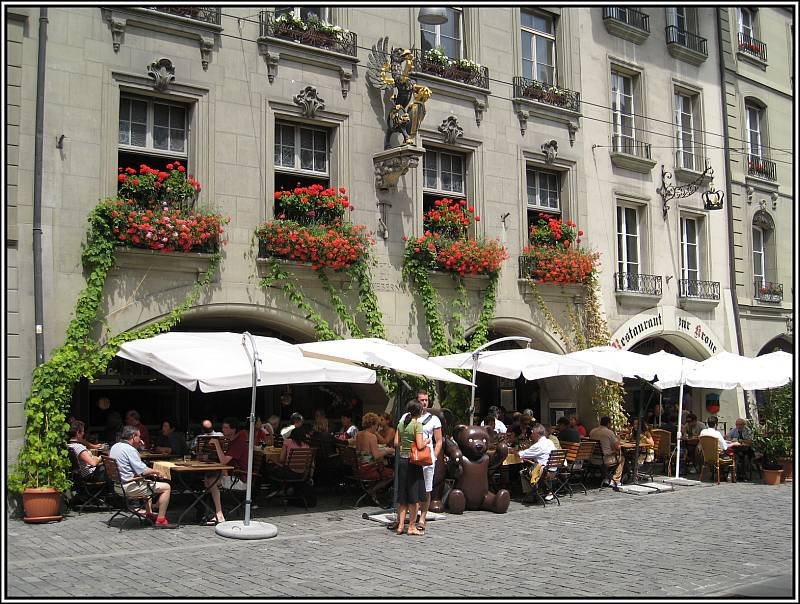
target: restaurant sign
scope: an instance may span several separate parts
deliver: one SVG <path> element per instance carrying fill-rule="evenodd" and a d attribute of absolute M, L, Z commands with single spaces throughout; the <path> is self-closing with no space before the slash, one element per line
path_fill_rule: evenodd
<path fill-rule="evenodd" d="M 677 335 L 684 339 L 692 342 L 695 347 L 699 347 L 706 351 L 709 356 L 723 349 L 713 332 L 702 320 L 674 306 L 660 306 L 633 317 L 618 328 L 611 338 L 611 345 L 620 349 L 627 349 L 648 338 L 664 335 Z"/>

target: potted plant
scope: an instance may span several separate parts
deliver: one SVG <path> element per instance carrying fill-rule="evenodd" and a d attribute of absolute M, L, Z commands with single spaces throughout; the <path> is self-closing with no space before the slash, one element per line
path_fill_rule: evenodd
<path fill-rule="evenodd" d="M 767 484 L 778 484 L 768 481 L 778 479 L 778 483 L 792 478 L 793 448 L 793 385 L 791 384 L 769 391 L 763 409 L 763 422 L 757 423 L 750 421 L 753 432 L 753 446 L 763 455 L 762 466 L 762 473 Z"/>

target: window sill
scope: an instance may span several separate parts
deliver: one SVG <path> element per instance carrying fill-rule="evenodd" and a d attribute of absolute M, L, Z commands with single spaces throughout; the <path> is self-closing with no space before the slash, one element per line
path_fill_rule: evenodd
<path fill-rule="evenodd" d="M 692 183 L 698 180 L 702 173 L 693 169 L 675 166 L 672 172 L 677 180 L 686 183 Z M 708 174 L 700 180 L 698 184 L 707 184 L 713 179 Z"/>
<path fill-rule="evenodd" d="M 649 308 L 658 304 L 662 297 L 661 295 L 643 293 L 631 290 L 625 290 L 621 291 L 615 291 L 617 302 L 620 306 L 624 306 L 642 308 Z"/>
<path fill-rule="evenodd" d="M 678 302 L 679 307 L 685 310 L 710 310 L 718 306 L 720 299 L 713 299 L 694 297 L 679 297 Z"/>
<path fill-rule="evenodd" d="M 742 60 L 746 62 L 756 66 L 763 71 L 765 71 L 768 65 L 768 63 L 758 57 L 740 50 L 736 52 L 737 60 Z"/>
<path fill-rule="evenodd" d="M 704 53 L 687 47 L 674 41 L 673 43 L 667 43 L 668 53 L 674 58 L 678 59 L 696 66 L 699 66 L 707 60 L 708 55 Z"/>
<path fill-rule="evenodd" d="M 453 278 L 453 274 L 447 271 L 439 270 L 434 270 L 430 272 L 431 282 L 437 290 L 441 290 L 449 288 L 455 289 L 456 284 Z M 478 275 L 466 274 L 461 276 L 463 280 L 464 286 L 468 291 L 482 291 L 486 290 L 490 279 L 490 275 Z"/>
<path fill-rule="evenodd" d="M 339 72 L 342 96 L 346 98 L 349 92 L 351 81 L 355 77 L 356 65 L 361 61 L 356 57 L 335 51 L 308 45 L 292 40 L 270 36 L 261 36 L 256 40 L 260 54 L 265 58 L 269 83 L 273 83 L 278 71 L 278 64 L 281 59 L 287 59 L 298 63 L 330 69 Z"/>
<path fill-rule="evenodd" d="M 271 263 L 274 260 L 284 269 L 293 274 L 296 279 L 304 281 L 312 281 L 320 284 L 318 275 L 319 271 L 313 269 L 311 263 L 300 262 L 281 258 L 271 258 L 257 257 L 256 261 L 258 276 L 262 278 L 268 275 L 268 270 Z M 326 268 L 325 273 L 331 282 L 336 285 L 341 285 L 350 281 L 350 277 L 346 270 L 335 271 Z"/>
<path fill-rule="evenodd" d="M 170 14 L 150 9 L 131 6 L 102 7 L 103 17 L 109 24 L 111 30 L 114 52 L 118 52 L 123 41 L 125 29 L 129 23 L 170 34 L 196 39 L 199 44 L 203 69 L 207 69 L 211 56 L 212 51 L 218 46 L 219 35 L 223 29 L 221 25 L 202 21 L 183 16 Z"/>
<path fill-rule="evenodd" d="M 776 181 L 762 177 L 749 174 L 745 174 L 745 179 L 746 183 L 755 186 L 772 191 L 779 191 L 779 183 Z"/>
<path fill-rule="evenodd" d="M 411 74 L 417 79 L 418 83 L 423 84 L 428 86 L 434 94 L 438 94 L 468 101 L 473 103 L 475 114 L 476 124 L 480 125 L 483 115 L 488 103 L 488 98 L 491 93 L 490 89 L 472 85 L 444 78 L 434 75 L 417 71 L 412 71 Z"/>
<path fill-rule="evenodd" d="M 188 252 L 166 252 L 126 247 L 116 247 L 114 268 L 121 269 L 143 271 L 155 271 L 177 273 L 188 273 L 200 276 L 208 270 L 213 257 L 212 253 Z M 218 273 L 213 277 L 212 282 L 218 282 Z"/>
<path fill-rule="evenodd" d="M 620 20 L 608 17 L 604 19 L 604 23 L 607 30 L 610 34 L 619 37 L 637 44 L 641 44 L 646 41 L 650 34 L 650 32 L 628 24 Z"/>
<path fill-rule="evenodd" d="M 626 153 L 611 150 L 610 155 L 612 164 L 618 167 L 645 174 L 650 173 L 656 164 L 657 161 Z"/>

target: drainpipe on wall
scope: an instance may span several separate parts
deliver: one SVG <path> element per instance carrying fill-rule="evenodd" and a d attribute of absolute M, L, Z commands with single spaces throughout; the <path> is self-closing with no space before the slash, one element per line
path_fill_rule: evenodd
<path fill-rule="evenodd" d="M 43 134 L 45 79 L 46 45 L 48 18 L 48 8 L 40 8 L 39 25 L 39 40 L 37 64 L 37 84 L 36 95 L 34 177 L 33 208 L 33 266 L 34 288 L 35 340 L 36 366 L 41 365 L 44 361 L 43 304 L 42 281 L 42 248 L 41 244 L 42 232 L 41 219 L 42 191 L 43 153 Z"/>
<path fill-rule="evenodd" d="M 719 66 L 721 82 L 721 104 L 723 123 L 723 129 L 725 133 L 723 140 L 724 145 L 726 190 L 728 201 L 726 205 L 729 255 L 729 266 L 731 289 L 731 296 L 735 325 L 736 340 L 738 348 L 737 353 L 742 355 L 744 350 L 739 309 L 736 281 L 732 199 L 732 183 L 730 165 L 731 154 L 728 135 L 729 129 L 727 106 L 723 41 L 723 34 L 721 24 L 721 11 L 728 8 L 717 8 L 717 35 L 719 58 Z"/>

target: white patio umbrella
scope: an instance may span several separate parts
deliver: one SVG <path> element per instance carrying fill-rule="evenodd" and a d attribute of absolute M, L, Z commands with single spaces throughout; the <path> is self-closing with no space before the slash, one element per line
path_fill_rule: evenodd
<path fill-rule="evenodd" d="M 341 363 L 305 358 L 299 348 L 275 338 L 225 332 L 168 332 L 151 338 L 135 340 L 122 345 L 117 356 L 148 366 L 179 383 L 188 389 L 194 390 L 199 386 L 204 393 L 251 387 L 251 408 L 249 432 L 249 443 L 254 441 L 256 387 L 260 385 L 325 382 L 374 383 L 377 376 L 373 370 Z M 276 526 L 266 523 L 250 523 L 252 480 L 253 447 L 248 447 L 248 464 L 244 522 L 225 522 L 217 525 L 216 532 L 223 536 L 246 539 L 267 538 L 277 535 Z"/>
<path fill-rule="evenodd" d="M 753 358 L 722 351 L 701 362 L 685 375 L 686 384 L 696 387 L 720 389 L 733 389 L 739 386 L 745 390 L 758 390 L 779 387 L 789 382 L 792 378 L 791 355 L 788 363 L 783 356 L 773 356 L 765 360 L 769 355 Z"/>
<path fill-rule="evenodd" d="M 388 341 L 378 338 L 362 338 L 358 339 L 335 340 L 306 343 L 297 345 L 306 357 L 334 361 L 346 361 L 365 364 L 375 367 L 387 368 L 402 373 L 471 386 L 471 382 L 418 355 Z"/>
<path fill-rule="evenodd" d="M 610 346 L 598 346 L 566 354 L 567 358 L 583 361 L 617 372 L 628 378 L 640 377 L 648 381 L 653 379 L 658 372 L 658 361 L 649 357 L 653 355 L 644 355 Z"/>
<path fill-rule="evenodd" d="M 482 352 L 476 364 L 473 360 L 473 353 L 468 352 L 429 358 L 433 362 L 450 369 L 471 369 L 475 367 L 477 371 L 509 379 L 516 379 L 523 375 L 528 381 L 550 377 L 565 376 L 593 375 L 622 383 L 622 375 L 618 372 L 599 365 L 568 358 L 567 356 L 529 348 Z"/>
<path fill-rule="evenodd" d="M 755 357 L 755 361 L 768 367 L 770 371 L 777 371 L 793 380 L 794 370 L 794 358 L 792 354 L 782 351 L 776 351 L 767 354 Z"/>

